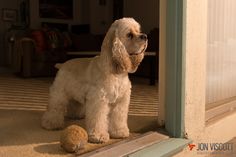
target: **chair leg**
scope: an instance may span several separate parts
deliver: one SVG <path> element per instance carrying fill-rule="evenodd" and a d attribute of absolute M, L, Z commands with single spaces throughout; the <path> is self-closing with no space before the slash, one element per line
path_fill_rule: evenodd
<path fill-rule="evenodd" d="M 156 75 L 156 66 L 155 62 L 156 60 L 156 56 L 151 56 L 150 59 L 151 59 L 150 66 L 150 73 L 149 78 L 150 76 L 150 80 L 149 84 L 151 85 L 155 85 L 155 81 L 156 77 L 155 79 Z"/>

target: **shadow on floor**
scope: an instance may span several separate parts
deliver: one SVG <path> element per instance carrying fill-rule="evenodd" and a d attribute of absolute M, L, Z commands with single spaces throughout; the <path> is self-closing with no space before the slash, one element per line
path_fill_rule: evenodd
<path fill-rule="evenodd" d="M 19 145 L 32 144 L 49 143 L 58 142 L 61 130 L 55 131 L 49 131 L 41 128 L 40 122 L 43 112 L 39 111 L 34 111 L 12 110 L 0 110 L 1 119 L 0 120 L 0 128 L 1 132 L 0 137 L 1 141 L 0 142 L 0 146 L 6 146 Z M 149 131 L 157 129 L 157 117 L 151 117 L 133 116 L 129 116 L 128 123 L 131 132 L 139 133 L 143 133 Z M 85 128 L 84 120 L 67 120 L 66 124 L 69 125 L 73 124 L 77 124 Z"/>

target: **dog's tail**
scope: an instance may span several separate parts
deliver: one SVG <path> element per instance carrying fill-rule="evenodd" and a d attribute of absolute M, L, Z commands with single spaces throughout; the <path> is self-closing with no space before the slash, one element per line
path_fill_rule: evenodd
<path fill-rule="evenodd" d="M 56 65 L 55 63 L 55 68 L 60 69 L 62 65 L 62 63 L 57 63 Z"/>

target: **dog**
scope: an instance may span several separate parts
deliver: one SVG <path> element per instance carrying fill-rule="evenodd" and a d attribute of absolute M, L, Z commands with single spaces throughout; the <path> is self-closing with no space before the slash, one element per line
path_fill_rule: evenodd
<path fill-rule="evenodd" d="M 73 103 L 77 105 L 73 110 L 77 116 L 81 118 L 85 116 L 86 129 L 89 137 L 89 142 L 96 143 L 102 143 L 106 142 L 111 138 L 125 138 L 129 136 L 129 130 L 127 122 L 131 91 L 131 83 L 128 76 L 128 73 L 134 73 L 143 59 L 148 42 L 147 35 L 141 32 L 139 23 L 132 18 L 123 18 L 113 22 L 106 35 L 102 43 L 100 55 L 93 58 L 79 58 L 70 60 L 60 65 L 56 65 L 59 70 L 51 87 L 50 86 L 49 104 L 47 109 L 42 118 L 42 127 L 46 129 L 59 129 L 64 127 L 64 118 L 68 110 L 68 104 Z"/>

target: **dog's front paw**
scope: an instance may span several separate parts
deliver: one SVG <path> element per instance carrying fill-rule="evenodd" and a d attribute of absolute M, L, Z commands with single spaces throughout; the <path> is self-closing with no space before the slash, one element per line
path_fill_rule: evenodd
<path fill-rule="evenodd" d="M 109 134 L 107 133 L 91 133 L 93 134 L 89 134 L 89 142 L 94 143 L 103 143 L 108 142 L 110 138 L 109 139 Z"/>
<path fill-rule="evenodd" d="M 122 128 L 120 129 L 115 129 L 109 132 L 112 139 L 113 138 L 125 138 L 129 137 L 129 129 L 127 128 Z"/>
<path fill-rule="evenodd" d="M 50 130 L 61 129 L 64 127 L 64 117 L 63 115 L 52 112 L 45 112 L 42 118 L 41 124 L 43 128 Z"/>

